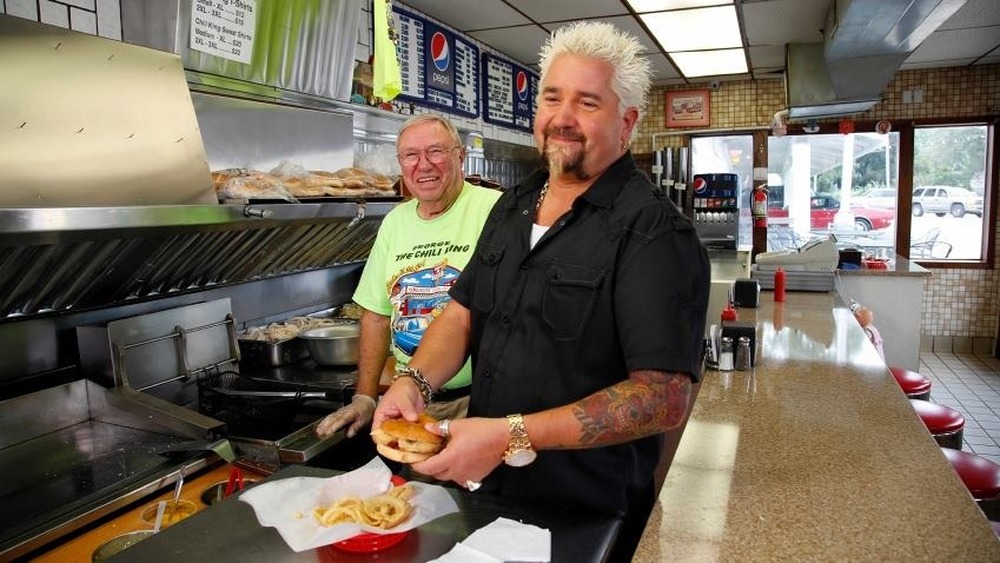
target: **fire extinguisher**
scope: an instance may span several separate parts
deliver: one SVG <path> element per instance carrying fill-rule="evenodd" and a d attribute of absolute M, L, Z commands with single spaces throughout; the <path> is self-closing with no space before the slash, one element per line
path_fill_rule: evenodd
<path fill-rule="evenodd" d="M 756 228 L 767 228 L 767 193 L 766 184 L 759 184 L 754 189 L 751 195 L 751 214 L 753 218 L 753 226 Z"/>

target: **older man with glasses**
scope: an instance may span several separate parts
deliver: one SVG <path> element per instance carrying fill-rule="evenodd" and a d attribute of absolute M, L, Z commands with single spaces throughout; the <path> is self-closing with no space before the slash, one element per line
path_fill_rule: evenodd
<path fill-rule="evenodd" d="M 471 185 L 464 181 L 463 166 L 465 150 L 457 131 L 449 121 L 439 116 L 424 114 L 409 119 L 401 128 L 397 142 L 397 153 L 404 185 L 414 197 L 394 208 L 383 220 L 353 299 L 362 309 L 357 391 L 351 403 L 329 415 L 318 424 L 316 433 L 323 438 L 347 426 L 347 437 L 353 437 L 372 421 L 382 370 L 404 371 L 429 324 L 437 317 L 450 299 L 448 291 L 472 256 L 482 227 L 500 192 Z M 467 412 L 472 370 L 467 359 L 464 367 L 435 394 L 427 413 L 440 419 L 463 417 Z M 395 362 L 387 361 L 391 352 Z"/>

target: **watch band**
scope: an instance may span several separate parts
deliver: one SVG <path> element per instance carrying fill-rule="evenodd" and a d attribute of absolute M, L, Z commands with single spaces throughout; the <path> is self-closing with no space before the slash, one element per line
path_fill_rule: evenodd
<path fill-rule="evenodd" d="M 512 414 L 507 416 L 509 431 L 509 437 L 507 449 L 502 456 L 506 464 L 518 467 L 529 464 L 534 461 L 536 454 L 529 437 L 521 414 Z"/>
<path fill-rule="evenodd" d="M 425 404 L 430 404 L 433 396 L 433 390 L 430 384 L 418 368 L 406 366 L 402 368 L 398 368 L 392 380 L 394 382 L 403 377 L 411 378 L 417 385 Z"/>

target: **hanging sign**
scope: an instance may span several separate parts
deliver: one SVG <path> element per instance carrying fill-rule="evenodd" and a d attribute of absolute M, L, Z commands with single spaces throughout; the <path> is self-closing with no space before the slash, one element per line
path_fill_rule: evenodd
<path fill-rule="evenodd" d="M 189 48 L 197 51 L 246 64 L 250 63 L 253 47 L 256 18 L 256 0 L 192 0 L 190 38 Z"/>
<path fill-rule="evenodd" d="M 399 37 L 397 51 L 399 58 L 402 83 L 401 97 L 425 105 L 434 106 L 449 112 L 471 117 L 479 117 L 479 49 L 450 30 L 413 14 L 394 7 L 394 18 Z"/>
<path fill-rule="evenodd" d="M 484 102 L 483 117 L 484 121 L 495 124 L 530 131 L 532 130 L 534 113 L 537 107 L 536 95 L 539 83 L 537 75 L 525 68 L 488 53 L 483 54 L 483 98 Z"/>

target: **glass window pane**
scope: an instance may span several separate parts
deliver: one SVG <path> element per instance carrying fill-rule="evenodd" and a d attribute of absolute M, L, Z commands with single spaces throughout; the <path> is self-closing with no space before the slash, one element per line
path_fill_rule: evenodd
<path fill-rule="evenodd" d="M 964 125 L 960 126 L 918 127 L 914 132 L 914 184 L 910 247 L 910 258 L 917 260 L 983 260 L 985 179 L 987 158 L 987 125 Z"/>
<path fill-rule="evenodd" d="M 894 248 L 898 179 L 899 133 L 880 134 L 866 133 L 770 137 L 768 143 L 768 178 L 769 200 L 768 227 L 769 251 L 801 246 L 801 242 L 820 236 L 835 235 L 841 248 L 853 247 L 882 257 L 891 254 Z"/>

